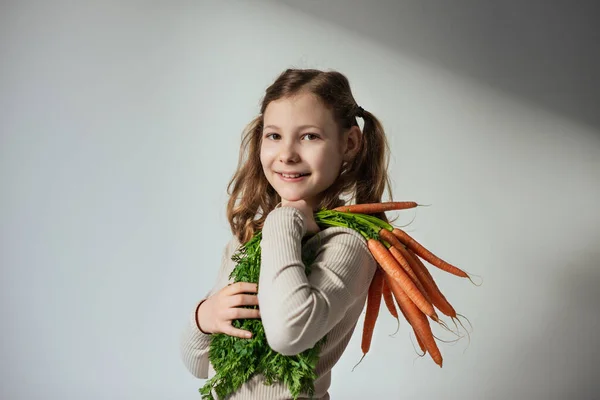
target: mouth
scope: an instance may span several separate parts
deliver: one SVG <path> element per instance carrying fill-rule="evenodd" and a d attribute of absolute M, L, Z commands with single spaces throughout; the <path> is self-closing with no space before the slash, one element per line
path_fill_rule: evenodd
<path fill-rule="evenodd" d="M 290 174 L 286 173 L 276 172 L 276 173 L 281 179 L 285 181 L 292 182 L 299 181 L 310 175 L 309 173 L 302 173 Z"/>
<path fill-rule="evenodd" d="M 297 177 L 309 175 L 309 173 L 291 173 L 275 172 L 278 174 L 284 177 L 289 178 L 297 178 Z"/>

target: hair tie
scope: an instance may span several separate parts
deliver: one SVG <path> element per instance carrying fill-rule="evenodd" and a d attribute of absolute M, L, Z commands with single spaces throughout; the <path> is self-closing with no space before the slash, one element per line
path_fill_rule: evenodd
<path fill-rule="evenodd" d="M 357 117 L 364 118 L 364 110 L 361 106 L 357 106 L 357 111 L 356 113 Z"/>

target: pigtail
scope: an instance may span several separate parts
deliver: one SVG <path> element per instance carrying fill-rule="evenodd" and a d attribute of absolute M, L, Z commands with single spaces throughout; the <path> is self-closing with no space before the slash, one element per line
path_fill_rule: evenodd
<path fill-rule="evenodd" d="M 389 146 L 382 125 L 374 115 L 367 111 L 361 109 L 361 115 L 364 121 L 363 134 L 363 142 L 355 173 L 356 184 L 355 195 L 355 201 L 357 204 L 366 203 L 377 203 L 382 201 L 383 192 L 387 189 L 388 199 L 392 199 L 391 187 L 388 174 L 389 158 Z"/>

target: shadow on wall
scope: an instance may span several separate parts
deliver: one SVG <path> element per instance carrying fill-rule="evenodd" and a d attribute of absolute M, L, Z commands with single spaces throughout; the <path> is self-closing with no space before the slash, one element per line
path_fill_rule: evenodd
<path fill-rule="evenodd" d="M 376 2 L 343 0 L 307 0 L 303 1 L 279 0 L 292 8 L 355 32 L 410 56 L 415 56 L 459 75 L 465 75 L 493 88 L 521 98 L 540 107 L 596 129 L 600 131 L 600 64 L 600 53 L 597 49 L 600 38 L 600 25 L 596 22 L 600 12 L 600 2 L 593 0 L 566 2 L 536 0 L 524 2 L 511 0 L 501 2 L 461 1 L 412 1 L 380 0 Z"/>

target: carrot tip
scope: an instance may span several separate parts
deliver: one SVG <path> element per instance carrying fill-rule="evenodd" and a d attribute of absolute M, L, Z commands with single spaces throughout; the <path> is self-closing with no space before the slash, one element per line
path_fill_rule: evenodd
<path fill-rule="evenodd" d="M 366 353 L 363 353 L 362 357 L 361 358 L 357 364 L 353 367 L 352 372 L 354 372 L 354 370 L 362 361 L 366 355 Z"/>
<path fill-rule="evenodd" d="M 468 275 L 466 276 L 472 284 L 478 287 L 482 285 L 483 283 L 483 279 L 481 276 L 473 274 L 468 273 L 464 272 Z M 481 279 L 480 283 L 478 284 L 473 281 L 472 276 L 477 277 Z"/>
<path fill-rule="evenodd" d="M 468 323 L 471 328 L 471 332 L 473 332 L 473 327 L 469 319 L 465 316 L 461 314 L 457 313 L 457 318 L 456 318 L 466 331 L 467 331 L 466 327 L 463 325 L 458 317 L 461 317 L 465 319 Z"/>
<path fill-rule="evenodd" d="M 396 321 L 397 319 L 397 326 L 396 331 L 392 334 L 388 336 L 392 337 L 396 337 L 394 336 L 399 332 L 400 326 L 400 320 L 397 316 Z"/>
<path fill-rule="evenodd" d="M 445 330 L 457 336 L 459 339 L 463 337 L 462 335 L 461 337 L 459 330 L 458 331 L 458 327 L 456 332 L 451 329 L 444 321 L 440 320 L 436 322 Z"/>
<path fill-rule="evenodd" d="M 450 345 L 455 345 L 461 338 L 462 340 L 462 336 L 458 337 L 457 339 L 451 340 L 444 340 L 440 338 L 435 335 L 433 335 L 434 338 L 439 341 Z"/>

